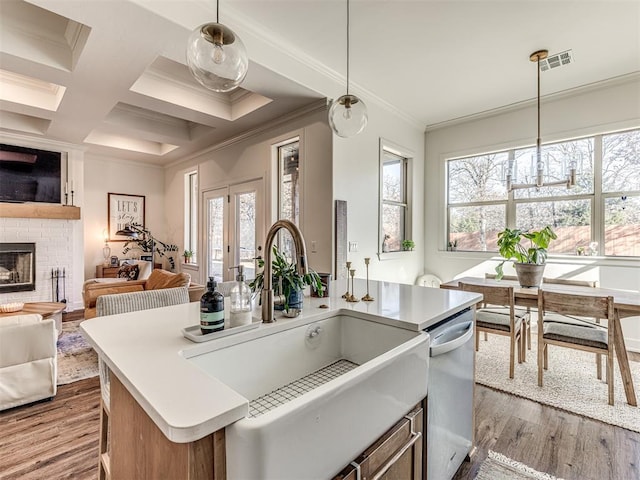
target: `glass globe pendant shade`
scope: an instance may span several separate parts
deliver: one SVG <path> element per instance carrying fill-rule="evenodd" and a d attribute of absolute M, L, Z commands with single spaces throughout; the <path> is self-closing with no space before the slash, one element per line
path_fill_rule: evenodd
<path fill-rule="evenodd" d="M 340 97 L 332 103 L 329 112 L 329 122 L 332 129 L 338 136 L 345 138 L 351 137 L 356 135 L 363 131 L 367 124 L 368 118 L 366 106 L 362 100 L 355 96 L 347 94 Z"/>
<path fill-rule="evenodd" d="M 186 58 L 189 69 L 198 82 L 208 89 L 218 92 L 227 92 L 236 88 L 244 79 L 248 70 L 248 58 L 244 44 L 234 33 L 230 28 L 218 23 L 207 23 L 196 28 L 189 37 L 187 47 Z"/>

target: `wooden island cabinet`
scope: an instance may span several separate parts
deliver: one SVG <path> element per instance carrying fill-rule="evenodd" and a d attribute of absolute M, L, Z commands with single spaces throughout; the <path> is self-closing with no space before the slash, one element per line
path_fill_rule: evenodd
<path fill-rule="evenodd" d="M 220 480 L 227 480 L 225 458 L 225 439 L 224 430 L 220 430 L 193 442 L 185 443 L 175 443 L 168 440 L 116 376 L 111 375 L 111 400 L 109 461 L 108 476 L 113 480 L 127 480 L 132 478 L 147 479 Z M 341 472 L 333 480 L 379 479 L 418 480 L 423 478 L 426 442 L 425 437 L 426 400 L 415 407 Z M 359 467 L 360 477 L 356 476 Z"/>
<path fill-rule="evenodd" d="M 425 420 L 426 401 L 423 401 L 397 423 L 343 470 L 332 480 L 370 480 L 374 479 L 385 480 L 423 480 L 426 470 L 424 463 L 426 459 Z"/>

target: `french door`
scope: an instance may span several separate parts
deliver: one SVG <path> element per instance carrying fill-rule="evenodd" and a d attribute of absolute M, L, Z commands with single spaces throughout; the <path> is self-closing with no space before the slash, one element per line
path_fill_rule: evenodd
<path fill-rule="evenodd" d="M 238 265 L 243 265 L 247 283 L 255 278 L 256 268 L 256 257 L 262 254 L 261 247 L 264 236 L 264 205 L 263 180 L 259 179 L 203 192 L 204 234 L 203 240 L 206 259 L 206 275 L 215 277 L 217 281 L 226 281 L 235 279 L 236 272 L 229 269 Z"/>

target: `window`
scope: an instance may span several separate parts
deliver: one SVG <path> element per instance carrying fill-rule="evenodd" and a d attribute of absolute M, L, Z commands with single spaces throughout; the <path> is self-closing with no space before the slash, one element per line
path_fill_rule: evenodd
<path fill-rule="evenodd" d="M 576 184 L 573 188 L 551 187 L 517 189 L 509 194 L 506 189 L 506 173 L 510 161 L 513 165 L 513 183 L 534 183 L 536 174 L 535 148 L 522 148 L 476 156 L 447 160 L 447 243 L 457 245 L 457 250 L 478 251 L 497 251 L 496 235 L 507 226 L 523 229 L 536 229 L 550 224 L 559 237 L 549 248 L 552 253 L 573 254 L 591 244 L 600 245 L 599 253 L 612 256 L 640 256 L 640 129 L 543 145 L 544 182 L 566 179 L 571 165 L 576 165 Z"/>
<path fill-rule="evenodd" d="M 197 171 L 192 171 L 185 174 L 185 203 L 184 246 L 185 250 L 190 250 L 193 254 L 190 262 L 197 263 L 197 252 L 198 224 L 197 220 L 198 216 L 198 176 Z"/>
<path fill-rule="evenodd" d="M 278 169 L 278 219 L 284 219 L 292 221 L 296 225 L 300 226 L 300 160 L 299 151 L 300 143 L 299 138 L 295 138 L 282 143 L 277 147 Z M 280 250 L 284 253 L 287 258 L 293 258 L 294 251 L 293 240 L 290 234 L 284 230 L 280 230 L 277 241 Z"/>
<path fill-rule="evenodd" d="M 380 253 L 401 251 L 403 240 L 411 240 L 410 201 L 409 187 L 410 183 L 410 158 L 407 154 L 385 142 L 381 142 L 380 189 L 381 204 L 380 209 Z"/>

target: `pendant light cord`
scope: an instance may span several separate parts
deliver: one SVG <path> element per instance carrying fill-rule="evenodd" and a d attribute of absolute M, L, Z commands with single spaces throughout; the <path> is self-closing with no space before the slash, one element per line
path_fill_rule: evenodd
<path fill-rule="evenodd" d="M 216 0 L 216 23 L 220 23 L 219 20 L 219 0 Z"/>
<path fill-rule="evenodd" d="M 540 159 L 541 141 L 541 129 L 540 110 L 541 112 L 540 105 L 540 56 L 538 53 L 537 60 L 537 141 L 538 159 Z"/>
<path fill-rule="evenodd" d="M 349 95 L 349 74 L 350 52 L 350 2 L 351 1 L 347 0 L 347 62 L 346 75 L 347 85 L 346 94 Z"/>

